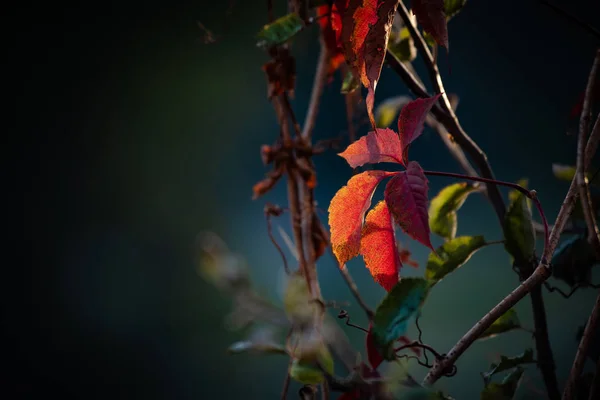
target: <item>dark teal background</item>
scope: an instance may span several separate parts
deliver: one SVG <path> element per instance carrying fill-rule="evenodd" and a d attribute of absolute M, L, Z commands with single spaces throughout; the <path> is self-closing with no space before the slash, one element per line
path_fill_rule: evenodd
<path fill-rule="evenodd" d="M 230 306 L 228 299 L 198 277 L 193 260 L 193 241 L 199 230 L 214 230 L 249 261 L 257 285 L 276 301 L 282 263 L 268 239 L 262 211 L 265 201 L 286 204 L 283 184 L 263 199 L 251 201 L 251 186 L 267 172 L 259 157 L 259 145 L 272 143 L 278 133 L 261 66 L 269 57 L 255 46 L 254 35 L 266 20 L 265 1 L 234 2 L 227 29 L 224 24 L 228 2 L 170 2 L 137 3 L 23 4 L 8 13 L 9 47 L 6 86 L 15 91 L 6 100 L 15 106 L 15 129 L 6 129 L 9 178 L 5 180 L 4 197 L 14 204 L 4 209 L 9 222 L 14 222 L 23 238 L 7 229 L 7 255 L 3 282 L 3 329 L 7 349 L 1 386 L 23 399 L 55 394 L 64 398 L 224 398 L 278 398 L 286 364 L 284 359 L 225 355 L 226 346 L 243 336 L 226 330 L 222 321 Z M 470 0 L 464 11 L 449 24 L 452 74 L 448 74 L 446 55 L 439 56 L 447 90 L 460 96 L 458 115 L 465 129 L 487 153 L 498 179 L 512 181 L 527 176 L 552 220 L 568 187 L 552 177 L 551 162 L 574 163 L 576 140 L 567 134 L 568 114 L 584 88 L 598 40 L 535 1 L 494 2 Z M 463 268 L 440 283 L 427 302 L 421 322 L 426 342 L 443 352 L 518 283 L 501 246 L 482 249 Z M 534 344 L 529 333 L 516 331 L 475 345 L 459 361 L 457 377 L 439 381 L 440 386 L 458 399 L 476 399 L 483 385 L 479 376 L 497 354 L 513 355 Z M 568 300 L 546 293 L 549 328 L 561 384 L 565 381 L 576 349 L 575 333 L 592 308 L 595 291 L 586 289 Z M 302 33 L 291 49 L 298 60 L 297 94 L 292 106 L 303 119 L 310 94 L 318 48 L 316 26 Z M 502 236 L 493 211 L 483 198 L 472 195 L 459 213 L 459 234 L 483 234 L 492 241 Z M 316 140 L 336 136 L 346 129 L 343 98 L 339 94 L 339 78 L 326 88 L 315 132 Z M 315 195 L 322 209 L 352 173 L 348 166 L 334 152 L 316 158 L 319 184 Z M 430 170 L 460 171 L 435 134 L 427 130 L 411 150 L 411 157 Z M 352 300 L 330 257 L 318 263 L 326 299 Z M 348 265 L 369 303 L 375 306 L 385 293 L 371 279 L 359 259 Z M 385 67 L 377 91 L 376 101 L 408 92 L 397 76 Z M 563 7 L 589 23 L 597 22 L 598 1 L 567 1 Z M 519 398 L 542 398 L 543 386 L 536 368 L 528 368 Z M 526 299 L 516 307 L 525 326 L 532 329 L 530 302 Z M 198 20 L 221 37 L 217 43 L 204 45 Z M 401 237 L 422 265 L 428 253 L 423 246 Z M 450 181 L 432 177 L 431 196 Z M 350 330 L 347 334 L 362 347 L 362 333 Z M 356 307 L 349 308 L 357 323 L 364 323 Z M 403 275 L 417 275 L 423 272 L 406 266 Z M 418 58 L 415 64 L 425 81 L 427 76 Z M 426 372 L 417 366 L 414 374 L 420 378 Z"/>

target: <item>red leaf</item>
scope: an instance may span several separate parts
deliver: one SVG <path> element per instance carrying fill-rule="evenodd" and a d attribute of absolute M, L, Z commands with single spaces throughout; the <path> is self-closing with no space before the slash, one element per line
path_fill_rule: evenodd
<path fill-rule="evenodd" d="M 329 209 L 329 217 L 330 233 L 332 248 L 340 266 L 359 254 L 361 231 L 365 213 L 370 206 L 372 195 L 377 186 L 382 179 L 393 174 L 388 172 L 374 170 L 376 171 L 366 171 L 360 174 L 353 176 L 348 182 L 347 186 L 342 187 L 335 195 L 330 204 Z"/>
<path fill-rule="evenodd" d="M 439 45 L 449 49 L 449 44 L 447 26 L 447 22 L 444 5 L 444 0 L 412 0 L 412 12 L 416 15 L 417 21 L 423 28 L 427 32 L 432 35 L 432 36 Z"/>
<path fill-rule="evenodd" d="M 375 281 L 388 291 L 390 291 L 398 281 L 398 274 L 402 265 L 400 260 L 396 242 L 392 219 L 385 201 L 380 201 L 367 215 L 365 225 L 363 226 L 360 247 L 360 251 L 363 256 L 366 266 L 369 270 Z"/>
<path fill-rule="evenodd" d="M 403 148 L 399 135 L 389 128 L 379 129 L 375 132 L 370 132 L 353 143 L 348 146 L 345 151 L 338 154 L 345 159 L 352 168 L 356 168 L 365 164 L 370 163 L 390 162 L 404 164 L 402 157 Z"/>
<path fill-rule="evenodd" d="M 428 186 L 428 181 L 420 165 L 415 160 L 408 163 L 406 171 L 398 173 L 390 180 L 385 189 L 385 200 L 396 222 L 409 236 L 435 251 L 430 241 L 430 232 L 428 220 L 428 200 L 427 196 Z"/>
<path fill-rule="evenodd" d="M 371 332 L 371 324 L 366 336 L 366 345 L 367 357 L 372 368 L 377 369 L 379 365 L 383 362 L 383 357 L 378 351 Z"/>
<path fill-rule="evenodd" d="M 422 134 L 424 123 L 427 115 L 433 106 L 441 95 L 439 94 L 428 98 L 420 98 L 410 102 L 403 106 L 398 119 L 398 128 L 401 142 L 403 146 L 403 158 L 405 162 L 408 161 L 408 148 L 411 143 Z"/>
<path fill-rule="evenodd" d="M 324 42 L 329 52 L 330 53 L 328 75 L 331 76 L 345 61 L 342 44 L 340 43 L 341 16 L 338 10 L 337 4 L 333 4 L 332 8 L 328 5 L 322 5 L 317 8 L 317 16 Z M 339 0 L 335 3 L 341 3 Z M 344 7 L 343 3 L 341 6 Z"/>
<path fill-rule="evenodd" d="M 374 94 L 381 70 L 386 51 L 394 15 L 398 4 L 398 0 L 350 0 L 347 9 L 343 15 L 341 37 L 347 62 L 354 68 L 356 76 L 360 77 L 361 82 L 369 91 L 367 96 L 366 103 L 368 113 L 372 126 L 376 126 L 373 114 Z"/>

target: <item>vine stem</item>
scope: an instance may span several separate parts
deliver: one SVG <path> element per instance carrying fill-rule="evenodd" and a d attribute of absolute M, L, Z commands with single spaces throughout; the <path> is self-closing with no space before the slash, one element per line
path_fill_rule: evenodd
<path fill-rule="evenodd" d="M 549 229 L 547 219 L 537 195 L 536 191 L 532 190 L 531 191 L 515 183 L 480 177 L 471 176 L 455 173 L 436 171 L 424 171 L 424 175 L 449 177 L 474 181 L 509 187 L 522 193 L 534 202 L 542 220 L 544 228 L 544 250 L 549 246 Z M 541 263 L 546 264 L 548 261 L 543 259 Z"/>
<path fill-rule="evenodd" d="M 573 210 L 578 194 L 576 177 L 574 177 L 560 209 L 549 238 L 548 245 L 545 249 L 540 262 L 532 274 L 508 295 L 503 299 L 469 329 L 442 360 L 436 360 L 433 367 L 424 379 L 424 383 L 430 385 L 436 382 L 455 362 L 486 329 L 502 315 L 540 284 L 550 277 L 551 271 L 546 260 L 550 259 L 555 250 L 562 232 Z M 588 167 L 591 160 L 597 149 L 600 139 L 600 128 L 593 130 L 585 149 L 585 166 Z"/>

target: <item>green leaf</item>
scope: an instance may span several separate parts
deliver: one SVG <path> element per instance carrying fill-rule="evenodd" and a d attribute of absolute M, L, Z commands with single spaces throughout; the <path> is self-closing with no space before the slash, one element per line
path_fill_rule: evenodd
<path fill-rule="evenodd" d="M 284 347 L 280 345 L 268 343 L 258 343 L 248 340 L 243 341 L 239 341 L 234 343 L 228 348 L 228 352 L 233 354 L 237 354 L 249 352 L 254 352 L 272 354 L 285 354 L 287 353 Z"/>
<path fill-rule="evenodd" d="M 501 383 L 491 383 L 485 387 L 481 394 L 480 400 L 512 400 L 521 380 L 523 373 L 523 369 L 517 366 L 510 374 L 505 377 Z"/>
<path fill-rule="evenodd" d="M 560 180 L 568 181 L 572 181 L 575 176 L 576 172 L 576 167 L 568 165 L 560 164 L 552 164 L 552 171 L 555 177 Z M 589 171 L 588 170 L 587 177 L 589 183 L 596 186 L 600 186 L 600 174 L 595 174 Z M 589 170 L 596 170 L 593 168 L 589 168 Z"/>
<path fill-rule="evenodd" d="M 372 332 L 374 340 L 377 346 L 382 349 L 382 354 L 386 360 L 393 359 L 393 345 L 394 341 L 404 334 L 407 328 L 409 319 L 416 313 L 420 312 L 420 309 L 428 293 L 429 287 L 428 281 L 422 278 L 408 277 L 410 278 L 402 278 L 391 290 L 376 309 L 373 319 L 373 323 Z"/>
<path fill-rule="evenodd" d="M 387 128 L 395 122 L 400 111 L 403 106 L 412 100 L 409 96 L 396 96 L 385 100 L 378 105 L 375 110 L 375 118 L 377 127 L 382 128 Z"/>
<path fill-rule="evenodd" d="M 449 20 L 460 12 L 465 5 L 467 1 L 468 0 L 444 0 L 444 7 L 447 20 Z"/>
<path fill-rule="evenodd" d="M 486 243 L 483 236 L 462 236 L 453 239 L 445 243 L 429 255 L 425 273 L 425 278 L 430 281 L 430 285 L 432 286 L 444 278 L 448 274 L 452 272 L 467 262 L 472 255 L 479 249 L 486 245 Z"/>
<path fill-rule="evenodd" d="M 514 259 L 519 263 L 527 263 L 534 257 L 535 249 L 535 233 L 532 221 L 531 205 L 526 196 L 522 193 L 518 191 L 513 191 L 509 194 L 510 204 L 504 219 L 503 227 L 505 239 L 505 248 Z"/>
<path fill-rule="evenodd" d="M 270 24 L 264 26 L 262 30 L 258 33 L 257 38 L 258 39 L 257 46 L 260 47 L 267 48 L 271 46 L 281 44 L 287 41 L 303 29 L 304 24 L 301 18 L 295 13 L 291 13 L 279 18 Z"/>
<path fill-rule="evenodd" d="M 318 356 L 318 364 L 315 361 L 311 359 L 301 359 L 295 358 L 292 362 L 289 373 L 291 378 L 303 384 L 316 384 L 321 383 L 324 379 L 324 374 L 318 365 L 321 365 L 327 373 L 333 375 L 334 371 L 334 362 L 330 352 L 329 351 L 326 346 L 323 346 Z"/>
<path fill-rule="evenodd" d="M 520 322 L 517 314 L 514 309 L 510 309 L 501 316 L 489 327 L 482 334 L 478 339 L 491 338 L 501 333 L 503 333 L 512 330 L 521 328 Z"/>
<path fill-rule="evenodd" d="M 451 239 L 455 237 L 457 226 L 457 217 L 456 212 L 463 204 L 469 194 L 477 189 L 473 186 L 465 182 L 449 185 L 444 188 L 431 200 L 429 208 L 429 225 L 431 231 L 446 239 Z"/>
<path fill-rule="evenodd" d="M 407 27 L 403 27 L 397 32 L 391 31 L 390 37 L 387 48 L 396 58 L 402 62 L 411 62 L 416 58 L 417 52 L 414 42 Z"/>
<path fill-rule="evenodd" d="M 340 92 L 344 94 L 350 93 L 356 90 L 360 87 L 360 82 L 354 75 L 350 68 L 345 76 L 343 81 L 342 84 Z"/>
<path fill-rule="evenodd" d="M 493 375 L 516 367 L 523 364 L 534 363 L 535 361 L 533 357 L 533 349 L 526 349 L 523 353 L 517 356 L 513 357 L 509 357 L 501 356 L 500 363 L 492 363 L 488 372 L 482 373 L 482 376 L 486 385 L 490 382 L 491 378 Z"/>
<path fill-rule="evenodd" d="M 582 283 L 589 283 L 591 278 L 591 268 L 597 262 L 593 248 L 587 240 L 586 235 L 577 235 L 563 241 L 554 254 L 551 263 L 553 270 L 553 276 L 564 281 L 572 287 L 577 284 Z"/>

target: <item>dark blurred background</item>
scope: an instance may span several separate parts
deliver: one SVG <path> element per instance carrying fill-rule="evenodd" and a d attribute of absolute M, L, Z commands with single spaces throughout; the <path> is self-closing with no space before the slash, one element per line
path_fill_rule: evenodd
<path fill-rule="evenodd" d="M 225 398 L 278 398 L 287 361 L 275 357 L 227 356 L 225 348 L 243 334 L 226 330 L 223 320 L 230 309 L 230 300 L 197 276 L 193 241 L 200 230 L 213 230 L 247 260 L 258 288 L 277 302 L 282 263 L 267 237 L 262 209 L 265 201 L 286 204 L 283 184 L 262 200 L 251 201 L 251 186 L 267 172 L 259 157 L 259 145 L 272 143 L 278 132 L 261 66 L 269 57 L 255 46 L 255 34 L 267 20 L 265 1 L 173 2 L 20 3 L 5 14 L 8 40 L 5 81 L 16 124 L 5 132 L 8 177 L 5 181 L 6 214 L 17 229 L 6 229 L 8 254 L 4 259 L 2 328 L 4 343 L 2 386 L 14 398 L 32 398 L 47 394 L 64 398 Z M 567 118 L 585 85 L 598 40 L 536 1 L 496 2 L 472 0 L 449 25 L 451 76 L 445 53 L 439 56 L 447 90 L 460 96 L 458 115 L 465 128 L 485 151 L 499 179 L 513 181 L 526 176 L 538 193 L 551 220 L 556 214 L 568 185 L 553 178 L 552 162 L 574 163 L 576 140 L 565 133 L 577 125 Z M 443 353 L 481 316 L 519 282 L 502 247 L 481 250 L 463 267 L 438 286 L 427 302 L 421 323 L 425 341 Z M 597 293 L 585 289 L 567 300 L 546 292 L 549 329 L 560 383 L 565 381 L 575 353 L 577 328 L 584 323 Z M 515 355 L 533 344 L 530 333 L 517 331 L 474 345 L 458 363 L 458 375 L 438 384 L 458 399 L 476 399 L 483 385 L 479 375 L 498 354 Z M 297 91 L 293 106 L 303 120 L 310 93 L 318 50 L 316 25 L 300 35 L 291 48 L 298 61 Z M 479 196 L 471 196 L 459 214 L 459 234 L 483 234 L 493 241 L 502 236 L 491 207 Z M 344 102 L 339 93 L 340 80 L 338 76 L 325 90 L 315 132 L 316 140 L 339 135 L 346 129 Z M 322 209 L 351 174 L 349 167 L 333 152 L 316 158 L 319 183 L 316 195 Z M 428 129 L 410 152 L 427 169 L 460 171 L 435 134 Z M 352 300 L 328 255 L 318 264 L 326 299 Z M 368 301 L 374 306 L 384 295 L 357 259 L 348 265 Z M 385 67 L 377 91 L 377 101 L 408 92 L 396 75 Z M 599 2 L 579 0 L 561 3 L 563 8 L 590 23 L 598 22 Z M 530 366 L 519 398 L 545 398 L 538 370 Z M 528 299 L 516 306 L 525 327 L 534 328 Z M 428 250 L 402 237 L 422 266 Z M 198 20 L 218 37 L 217 43 L 205 44 Z M 438 177 L 431 180 L 431 196 L 450 182 Z M 347 331 L 356 346 L 363 346 L 361 332 Z M 348 308 L 358 323 L 364 323 L 355 307 Z M 426 74 L 418 58 L 414 64 L 425 80 Z M 424 272 L 406 267 L 402 274 L 415 275 Z M 426 372 L 417 366 L 413 373 L 419 378 Z"/>

